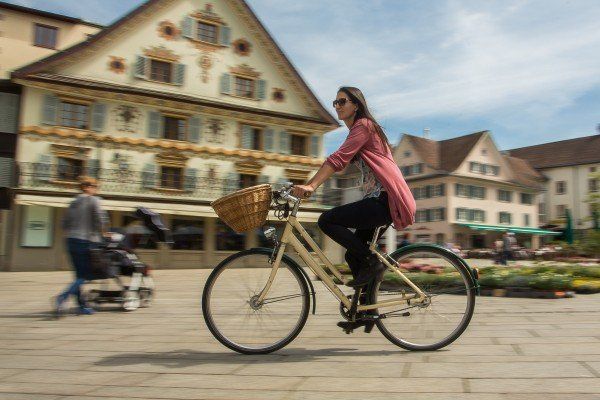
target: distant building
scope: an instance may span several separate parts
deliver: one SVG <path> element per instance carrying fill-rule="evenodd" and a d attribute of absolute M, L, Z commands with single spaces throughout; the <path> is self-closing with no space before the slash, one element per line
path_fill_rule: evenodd
<path fill-rule="evenodd" d="M 12 204 L 13 194 L 12 188 L 15 184 L 17 172 L 14 161 L 16 150 L 22 87 L 10 80 L 10 74 L 15 69 L 62 50 L 76 43 L 83 41 L 100 30 L 103 26 L 74 18 L 7 3 L 0 1 L 0 166 L 0 269 L 6 264 L 9 251 L 7 244 L 12 237 L 10 224 L 11 218 L 10 209 Z"/>
<path fill-rule="evenodd" d="M 484 131 L 442 141 L 438 141 L 405 134 L 393 153 L 396 161 L 412 191 L 417 203 L 416 223 L 404 230 L 410 233 L 412 242 L 430 242 L 442 245 L 451 242 L 466 248 L 492 247 L 493 243 L 507 230 L 515 232 L 520 243 L 528 247 L 539 247 L 539 235 L 552 234 L 538 228 L 538 213 L 535 198 L 543 189 L 544 177 L 523 160 L 504 155 L 497 149 L 490 132 Z M 359 170 L 350 165 L 337 179 L 337 187 L 345 188 L 344 201 L 356 201 L 362 197 L 358 185 L 360 178 Z M 394 250 L 401 240 L 401 233 L 389 228 L 384 241 L 388 251 Z"/>
<path fill-rule="evenodd" d="M 513 149 L 506 152 L 510 155 L 525 160 L 547 179 L 544 185 L 544 189 L 536 198 L 539 209 L 539 224 L 548 228 L 565 226 L 565 210 L 570 209 L 573 222 L 573 226 L 576 231 L 582 231 L 593 227 L 591 204 L 584 202 L 589 194 L 600 190 L 600 182 L 591 175 L 600 171 L 600 135 L 594 135 Z"/>

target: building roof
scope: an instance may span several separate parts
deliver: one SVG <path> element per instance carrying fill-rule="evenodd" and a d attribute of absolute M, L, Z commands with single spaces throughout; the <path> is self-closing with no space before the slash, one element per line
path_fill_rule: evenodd
<path fill-rule="evenodd" d="M 23 6 L 0 1 L 0 8 L 7 9 L 20 12 L 39 16 L 52 19 L 71 23 L 75 24 L 79 24 L 86 25 L 98 28 L 104 28 L 104 25 L 99 24 L 83 20 L 79 18 L 71 17 L 64 15 L 40 10 Z"/>
<path fill-rule="evenodd" d="M 587 164 L 600 163 L 600 134 L 596 135 L 564 140 L 560 141 L 513 149 L 506 152 L 512 156 L 527 160 L 535 169 L 542 169 Z"/>
<path fill-rule="evenodd" d="M 166 0 L 148 0 L 93 36 L 82 42 L 18 69 L 12 73 L 12 78 L 26 78 L 30 75 L 46 71 L 53 65 L 67 57 L 80 52 L 89 47 L 105 41 L 110 41 L 111 32 L 112 33 L 132 19 L 147 10 L 152 8 L 156 4 Z M 316 105 L 317 111 L 322 121 L 332 125 L 339 126 L 339 122 L 326 110 L 296 69 L 264 26 L 253 11 L 244 0 L 237 0 L 256 24 L 261 32 L 270 40 L 281 57 L 281 59 L 292 75 L 301 85 L 308 95 L 311 101 Z"/>
<path fill-rule="evenodd" d="M 407 138 L 421 158 L 423 162 L 435 169 L 451 172 L 460 166 L 471 150 L 480 139 L 488 131 L 482 131 L 450 139 L 440 141 L 436 141 L 406 134 Z"/>
<path fill-rule="evenodd" d="M 407 134 L 405 135 L 424 163 L 444 174 L 450 174 L 456 170 L 470 153 L 473 148 L 485 134 L 489 134 L 489 131 L 478 132 L 454 138 L 438 141 L 433 140 Z M 501 155 L 514 173 L 514 178 L 511 182 L 518 185 L 526 187 L 541 188 L 545 177 L 537 171 L 525 160 L 501 154 Z"/>

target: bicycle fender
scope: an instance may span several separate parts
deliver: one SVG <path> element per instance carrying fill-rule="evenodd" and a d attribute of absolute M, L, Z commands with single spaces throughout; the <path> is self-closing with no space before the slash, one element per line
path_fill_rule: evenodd
<path fill-rule="evenodd" d="M 304 269 L 293 259 L 287 254 L 283 254 L 283 259 L 295 268 L 301 273 L 309 287 L 310 293 L 312 297 L 312 314 L 315 315 L 316 313 L 316 295 L 314 287 L 310 278 Z M 249 250 L 258 250 L 267 254 L 271 256 L 273 249 L 269 248 L 258 247 L 260 248 L 254 248 Z"/>

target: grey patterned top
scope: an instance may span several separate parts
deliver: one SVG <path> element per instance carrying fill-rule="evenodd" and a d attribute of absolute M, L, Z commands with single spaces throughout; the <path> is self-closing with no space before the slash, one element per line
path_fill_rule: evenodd
<path fill-rule="evenodd" d="M 378 197 L 382 191 L 385 191 L 383 187 L 371 169 L 364 161 L 361 157 L 354 161 L 361 172 L 361 176 L 360 185 L 362 188 L 364 194 L 363 198 Z"/>

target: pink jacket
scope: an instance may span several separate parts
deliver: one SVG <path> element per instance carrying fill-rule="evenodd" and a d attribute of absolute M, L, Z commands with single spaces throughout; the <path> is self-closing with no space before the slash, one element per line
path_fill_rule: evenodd
<path fill-rule="evenodd" d="M 357 153 L 371 169 L 388 194 L 388 201 L 394 226 L 397 231 L 414 223 L 416 208 L 415 200 L 397 165 L 394 160 L 391 151 L 380 138 L 370 120 L 363 118 L 356 121 L 351 128 L 348 136 L 340 148 L 328 157 L 325 161 L 336 171 L 343 170 Z"/>

